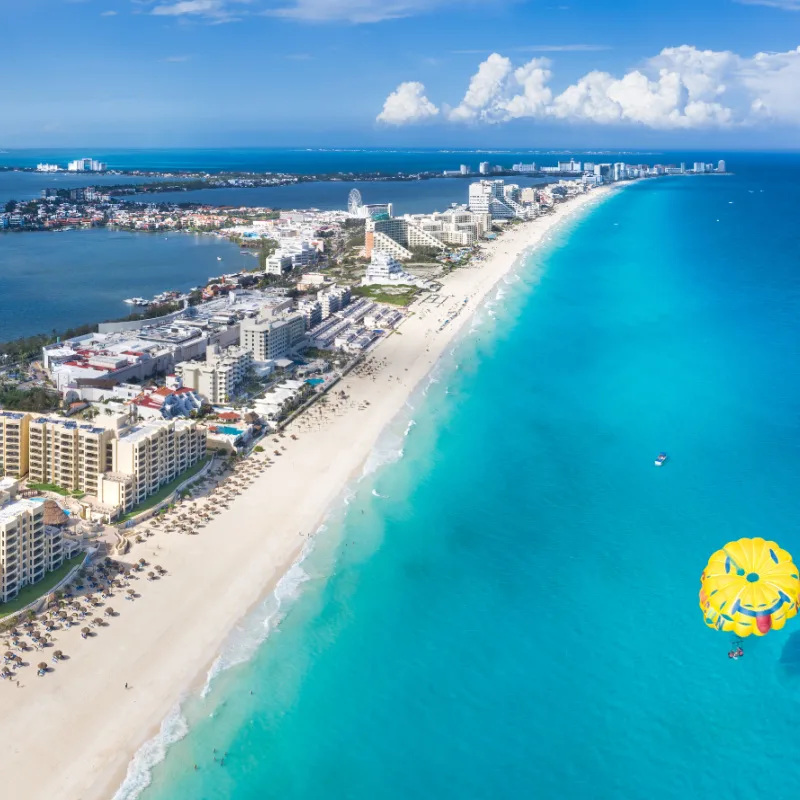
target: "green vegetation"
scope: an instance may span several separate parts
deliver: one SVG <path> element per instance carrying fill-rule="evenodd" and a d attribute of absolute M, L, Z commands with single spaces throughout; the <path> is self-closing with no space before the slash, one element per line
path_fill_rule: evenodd
<path fill-rule="evenodd" d="M 81 553 L 66 561 L 58 569 L 46 574 L 41 581 L 24 587 L 16 598 L 6 603 L 0 603 L 0 619 L 16 612 L 50 592 L 52 588 L 62 581 L 73 568 L 81 563 L 86 554 Z"/>
<path fill-rule="evenodd" d="M 135 321 L 147 319 L 152 319 L 167 315 L 181 310 L 183 307 L 182 303 L 176 302 L 171 303 L 165 303 L 151 306 L 141 312 L 135 312 L 121 319 L 112 321 Z"/>
<path fill-rule="evenodd" d="M 425 263 L 438 264 L 444 250 L 432 247 L 416 247 L 410 249 L 413 255 L 412 254 L 411 262 L 416 263 Z"/>
<path fill-rule="evenodd" d="M 255 453 L 260 453 L 264 452 L 264 448 L 260 445 L 256 445 L 253 449 Z"/>
<path fill-rule="evenodd" d="M 413 299 L 419 291 L 417 287 L 408 287 L 401 289 L 375 285 L 377 286 L 362 286 L 353 288 L 352 293 L 354 296 L 367 297 L 377 302 L 385 303 L 400 306 L 407 306 Z"/>
<path fill-rule="evenodd" d="M 1 384 L 0 389 L 0 407 L 21 411 L 46 412 L 56 410 L 61 405 L 61 399 L 58 394 L 39 387 L 28 389 L 22 389 L 10 384 Z"/>
<path fill-rule="evenodd" d="M 61 335 L 54 329 L 48 334 L 38 334 L 28 337 L 22 337 L 0 344 L 0 356 L 7 356 L 10 361 L 38 359 L 41 355 L 41 347 L 53 343 L 61 339 L 67 339 L 94 332 L 98 329 L 96 324 L 87 324 L 65 330 Z"/>
<path fill-rule="evenodd" d="M 121 516 L 117 521 L 119 523 L 124 522 L 158 504 L 164 500 L 174 492 L 178 486 L 196 474 L 203 468 L 210 458 L 210 455 L 206 457 L 190 468 L 173 481 L 163 486 L 153 495 L 145 499 L 142 503 L 135 507 L 128 513 Z"/>
<path fill-rule="evenodd" d="M 47 483 L 29 483 L 27 487 L 40 491 L 57 493 L 63 496 L 70 496 L 70 491 L 56 485 Z"/>

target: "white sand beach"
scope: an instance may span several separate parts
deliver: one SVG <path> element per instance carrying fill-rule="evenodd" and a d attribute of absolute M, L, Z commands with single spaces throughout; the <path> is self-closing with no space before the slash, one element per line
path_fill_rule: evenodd
<path fill-rule="evenodd" d="M 50 660 L 51 649 L 26 654 L 32 665 L 22 670 L 19 689 L 14 681 L 0 681 L 0 710 L 4 743 L 0 756 L 0 772 L 6 794 L 31 800 L 109 800 L 123 781 L 132 756 L 154 734 L 172 707 L 201 681 L 232 627 L 269 591 L 290 567 L 348 482 L 358 473 L 384 428 L 403 408 L 406 401 L 493 286 L 512 268 L 521 253 L 541 242 L 558 222 L 604 197 L 610 191 L 602 187 L 559 206 L 553 214 L 514 227 L 485 249 L 486 259 L 450 274 L 436 300 L 416 301 L 406 322 L 368 355 L 368 364 L 345 377 L 334 389 L 347 392 L 347 400 L 332 397 L 292 423 L 279 443 L 265 442 L 266 453 L 250 457 L 261 463 L 275 449 L 286 448 L 272 466 L 253 471 L 254 479 L 194 537 L 161 531 L 133 548 L 122 560 L 129 564 L 141 558 L 166 568 L 166 577 L 149 582 L 143 573 L 132 584 L 140 596 L 127 603 L 121 590 L 109 602 L 119 614 L 87 640 L 81 639 L 80 626 L 55 632 L 54 645 L 70 657 L 42 678 L 36 676 L 35 663 Z"/>

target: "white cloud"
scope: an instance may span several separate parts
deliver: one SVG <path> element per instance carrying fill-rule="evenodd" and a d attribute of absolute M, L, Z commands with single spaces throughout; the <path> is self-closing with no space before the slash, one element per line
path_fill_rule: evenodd
<path fill-rule="evenodd" d="M 800 11 L 800 0 L 737 0 L 738 3 L 749 5 L 758 5 L 793 11 Z"/>
<path fill-rule="evenodd" d="M 476 74 L 471 78 L 469 86 L 464 98 L 459 105 L 450 111 L 449 118 L 454 121 L 472 121 L 478 119 L 489 119 L 492 114 L 493 108 L 504 92 L 507 80 L 512 71 L 512 60 L 493 52 L 485 61 L 481 63 Z"/>
<path fill-rule="evenodd" d="M 545 45 L 533 45 L 508 48 L 510 52 L 537 52 L 541 53 L 556 52 L 591 52 L 606 51 L 614 48 L 605 45 L 577 44 Z M 449 51 L 454 54 L 466 54 L 481 55 L 492 51 L 489 47 L 481 49 L 460 49 Z"/>
<path fill-rule="evenodd" d="M 105 17 L 107 17 L 116 16 L 118 12 L 113 10 L 109 10 L 101 12 L 100 16 Z"/>
<path fill-rule="evenodd" d="M 383 109 L 377 118 L 378 122 L 390 125 L 401 125 L 429 120 L 439 115 L 439 110 L 425 95 L 424 86 L 418 82 L 404 82 L 398 86 L 396 90 L 389 95 L 384 104 Z"/>
<path fill-rule="evenodd" d="M 217 21 L 232 21 L 236 19 L 232 7 L 232 3 L 247 3 L 251 0 L 180 0 L 172 3 L 156 5 L 150 13 L 157 16 L 172 16 L 176 17 L 187 16 L 194 16 Z"/>
<path fill-rule="evenodd" d="M 455 3 L 455 0 L 288 0 L 283 4 L 264 13 L 269 15 L 309 22 L 325 22 L 342 21 L 354 23 L 372 23 L 406 17 L 431 11 L 437 7 Z"/>
<path fill-rule="evenodd" d="M 710 51 L 684 45 L 667 49 L 620 77 L 601 71 L 592 71 L 555 95 L 550 87 L 551 63 L 547 58 L 535 58 L 515 70 L 510 59 L 495 52 L 480 64 L 462 101 L 445 116 L 451 121 L 500 123 L 521 118 L 546 118 L 598 124 L 637 124 L 653 128 L 670 129 L 747 125 L 766 120 L 800 125 L 800 106 L 797 88 L 800 84 L 800 48 L 782 53 L 759 53 L 749 58 L 729 51 Z M 419 95 L 424 96 L 424 85 L 414 84 Z M 396 124 L 415 121 L 413 116 Z"/>

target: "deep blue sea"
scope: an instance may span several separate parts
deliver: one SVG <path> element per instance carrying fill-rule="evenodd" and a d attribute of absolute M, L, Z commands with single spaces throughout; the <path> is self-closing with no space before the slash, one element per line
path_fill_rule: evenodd
<path fill-rule="evenodd" d="M 794 799 L 800 772 L 796 739 L 800 705 L 800 621 L 745 645 L 744 659 L 728 660 L 729 638 L 705 628 L 698 605 L 699 576 L 711 552 L 740 535 L 774 538 L 799 558 L 800 310 L 800 157 L 783 157 L 781 169 L 763 169 L 768 160 L 742 157 L 731 177 L 676 178 L 638 184 L 619 191 L 523 262 L 473 320 L 472 327 L 385 435 L 363 476 L 317 536 L 313 548 L 258 611 L 235 631 L 204 697 L 189 699 L 138 759 L 138 770 L 117 798 L 132 798 L 149 777 L 145 765 L 157 763 L 141 800 L 319 800 L 481 799 L 492 798 L 682 800 L 701 797 Z M 663 469 L 652 466 L 660 449 L 671 455 Z M 227 753 L 224 767 L 213 761 L 212 749 Z"/>

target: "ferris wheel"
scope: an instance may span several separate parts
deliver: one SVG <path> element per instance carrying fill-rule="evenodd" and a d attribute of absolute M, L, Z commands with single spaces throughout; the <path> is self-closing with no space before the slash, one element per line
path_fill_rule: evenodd
<path fill-rule="evenodd" d="M 362 212 L 363 203 L 361 194 L 359 190 L 354 188 L 350 191 L 348 201 L 348 213 L 352 216 L 360 216 Z"/>

